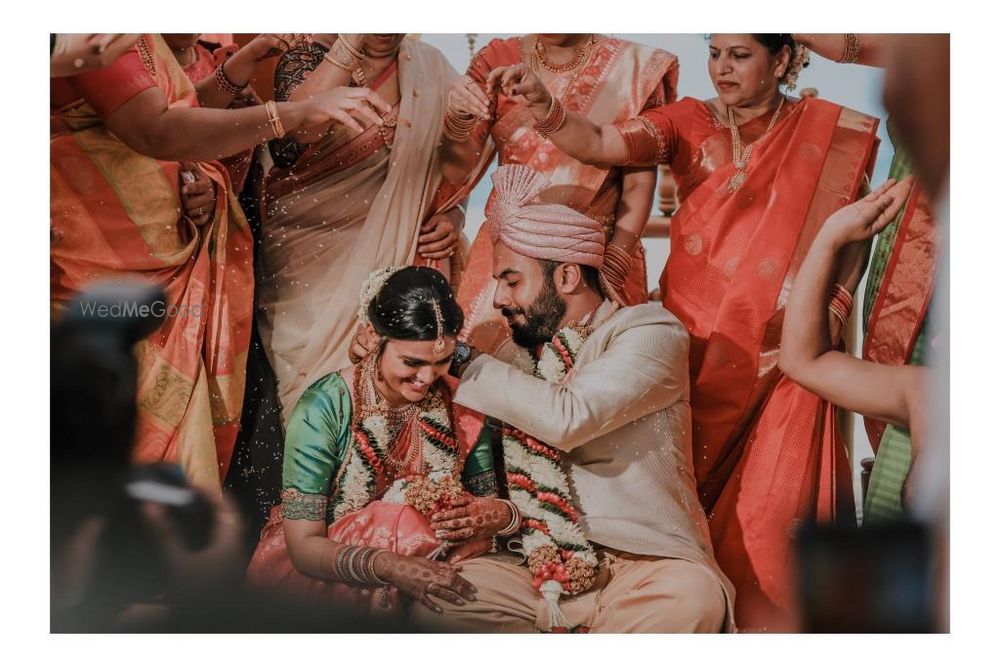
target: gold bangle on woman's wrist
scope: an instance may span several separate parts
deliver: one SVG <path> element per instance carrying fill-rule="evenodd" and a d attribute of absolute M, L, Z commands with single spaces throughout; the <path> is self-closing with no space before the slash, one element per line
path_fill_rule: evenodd
<path fill-rule="evenodd" d="M 324 59 L 339 68 L 352 73 L 363 65 L 364 58 L 364 54 L 349 44 L 343 36 L 339 36 L 326 54 L 324 55 Z"/>
<path fill-rule="evenodd" d="M 828 305 L 828 309 L 840 323 L 842 327 L 847 325 L 847 323 L 854 306 L 854 296 L 845 286 L 835 282 L 830 291 Z"/>
<path fill-rule="evenodd" d="M 365 55 L 362 49 L 354 45 L 342 34 L 338 34 L 338 42 L 343 43 L 344 47 L 356 58 L 364 60 Z"/>
<path fill-rule="evenodd" d="M 633 258 L 630 253 L 623 248 L 614 244 L 610 243 L 606 245 L 603 264 L 601 268 L 602 274 L 614 284 L 617 288 L 621 288 L 627 279 L 633 263 Z"/>
<path fill-rule="evenodd" d="M 520 510 L 512 501 L 505 499 L 498 499 L 503 503 L 507 505 L 511 511 L 511 519 L 507 526 L 497 532 L 497 536 L 504 537 L 508 537 L 519 532 L 522 520 L 522 516 Z"/>
<path fill-rule="evenodd" d="M 268 115 L 268 122 L 274 136 L 277 139 L 283 138 L 286 133 L 284 129 L 278 112 L 277 105 L 274 101 L 270 100 L 265 103 L 265 108 Z"/>
<path fill-rule="evenodd" d="M 445 117 L 443 135 L 450 140 L 460 143 L 466 141 L 479 121 L 473 114 L 459 111 L 453 108 L 449 108 Z"/>
<path fill-rule="evenodd" d="M 538 133 L 545 137 L 558 131 L 565 125 L 567 118 L 564 106 L 554 95 L 547 115 L 541 120 L 536 120 L 536 126 Z"/>
<path fill-rule="evenodd" d="M 228 62 L 228 58 L 215 69 L 215 79 L 221 90 L 231 96 L 236 96 L 242 93 L 249 83 L 245 84 L 241 86 L 232 81 L 225 71 L 224 66 Z"/>

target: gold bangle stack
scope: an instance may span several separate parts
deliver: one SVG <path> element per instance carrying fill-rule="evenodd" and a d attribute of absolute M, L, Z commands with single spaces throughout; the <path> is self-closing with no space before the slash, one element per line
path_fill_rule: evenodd
<path fill-rule="evenodd" d="M 225 72 L 224 67 L 226 60 L 217 67 L 215 71 L 215 80 L 222 91 L 231 96 L 235 96 L 240 95 L 249 83 L 240 86 L 233 82 Z"/>
<path fill-rule="evenodd" d="M 324 59 L 339 68 L 352 73 L 361 67 L 364 61 L 364 53 L 349 43 L 342 35 L 338 35 L 338 38 L 328 52 L 324 55 Z"/>
<path fill-rule="evenodd" d="M 829 310 L 840 323 L 842 327 L 846 326 L 854 305 L 854 297 L 848 289 L 839 283 L 834 283 L 830 291 L 828 306 Z"/>
<path fill-rule="evenodd" d="M 551 105 L 547 114 L 542 120 L 536 120 L 536 129 L 544 138 L 562 129 L 566 122 L 567 118 L 565 109 L 561 102 L 553 95 Z"/>
<path fill-rule="evenodd" d="M 270 100 L 265 103 L 265 108 L 268 115 L 268 122 L 273 133 L 276 139 L 282 139 L 285 135 L 285 130 L 281 122 L 276 103 Z"/>
<path fill-rule="evenodd" d="M 389 584 L 376 575 L 374 564 L 376 557 L 384 550 L 366 546 L 361 547 L 350 545 L 345 545 L 338 551 L 334 560 L 334 574 L 337 579 L 351 585 L 363 587 L 372 586 L 384 586 Z"/>
<path fill-rule="evenodd" d="M 510 508 L 512 515 L 511 520 L 507 526 L 497 532 L 497 536 L 504 537 L 512 536 L 520 531 L 522 520 L 522 514 L 516 504 L 509 500 L 505 499 L 498 499 Z M 494 538 L 493 552 L 496 550 L 495 537 Z"/>
<path fill-rule="evenodd" d="M 858 35 L 851 33 L 844 33 L 844 49 L 842 57 L 838 62 L 848 64 L 854 64 L 858 62 L 860 55 L 860 45 Z"/>
<path fill-rule="evenodd" d="M 601 270 L 613 285 L 619 288 L 623 286 L 630 272 L 633 261 L 632 256 L 623 248 L 617 245 L 609 243 L 605 249 L 604 260 Z"/>
<path fill-rule="evenodd" d="M 445 116 L 443 133 L 445 137 L 452 141 L 460 143 L 466 141 L 479 121 L 474 114 L 462 112 L 450 107 Z"/>

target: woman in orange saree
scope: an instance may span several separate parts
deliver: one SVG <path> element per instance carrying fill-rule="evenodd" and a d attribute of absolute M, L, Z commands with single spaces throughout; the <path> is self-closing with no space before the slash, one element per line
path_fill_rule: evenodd
<path fill-rule="evenodd" d="M 541 195 L 543 200 L 564 204 L 606 224 L 609 243 L 623 249 L 630 271 L 617 282 L 617 296 L 628 305 L 647 302 L 645 257 L 639 240 L 650 210 L 655 183 L 655 169 L 589 165 L 575 160 L 536 129 L 530 112 L 503 95 L 487 90 L 486 79 L 493 68 L 531 62 L 565 106 L 599 124 L 629 119 L 646 109 L 675 100 L 679 67 L 675 56 L 665 51 L 601 35 L 530 35 L 502 40 L 496 38 L 474 57 L 465 76 L 455 85 L 449 114 L 467 115 L 473 125 L 465 137 L 446 131 L 443 146 L 445 178 L 456 184 L 473 173 L 473 187 L 496 154 L 500 165 L 520 162 L 548 176 L 553 185 Z M 510 335 L 505 323 L 493 307 L 492 246 L 484 225 L 471 246 L 459 290 L 458 299 L 468 314 L 465 335 L 478 349 L 491 351 Z M 568 62 L 555 64 L 557 52 Z M 471 91 L 480 101 L 467 99 Z M 494 205 L 492 193 L 486 210 Z"/>
<path fill-rule="evenodd" d="M 159 35 L 144 35 L 109 68 L 52 80 L 51 195 L 51 296 L 54 315 L 89 281 L 117 276 L 140 277 L 163 286 L 167 296 L 165 325 L 135 348 L 139 360 L 138 419 L 134 456 L 137 462 L 179 462 L 191 483 L 218 490 L 231 455 L 239 422 L 252 303 L 252 239 L 245 219 L 233 196 L 227 174 L 211 157 L 236 153 L 274 135 L 268 109 L 260 108 L 235 110 L 201 109 L 194 88 Z M 213 214 L 189 218 L 180 211 L 181 164 L 175 160 L 197 161 L 196 167 L 212 181 L 218 195 Z M 288 129 L 330 122 L 343 110 L 344 92 L 311 103 L 286 105 L 272 110 Z"/>
<path fill-rule="evenodd" d="M 568 153 L 586 162 L 618 164 L 669 163 L 678 183 L 681 205 L 671 222 L 671 251 L 660 282 L 666 308 L 679 317 L 691 333 L 690 367 L 694 460 L 700 498 L 708 514 L 716 559 L 736 588 L 737 626 L 748 631 L 787 631 L 795 628 L 791 533 L 799 521 L 855 521 L 851 476 L 846 448 L 837 428 L 833 406 L 784 377 L 776 367 L 784 306 L 799 267 L 820 225 L 831 213 L 858 197 L 874 164 L 877 120 L 823 100 L 786 98 L 778 88 L 801 68 L 801 52 L 787 35 L 712 35 L 708 68 L 720 97 L 706 102 L 688 98 L 614 126 L 599 127 L 572 112 L 550 137 Z M 500 71 L 491 76 L 543 121 L 550 112 L 551 97 L 524 69 Z M 843 257 L 837 281 L 853 293 L 860 279 L 867 246 L 855 245 Z M 838 339 L 840 324 L 830 317 Z"/>

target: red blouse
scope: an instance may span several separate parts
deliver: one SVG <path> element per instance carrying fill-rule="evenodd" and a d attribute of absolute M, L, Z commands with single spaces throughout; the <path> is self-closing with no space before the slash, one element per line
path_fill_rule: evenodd
<path fill-rule="evenodd" d="M 138 94 L 158 84 L 145 68 L 137 49 L 133 47 L 120 56 L 114 63 L 104 68 L 67 77 L 59 77 L 50 79 L 50 108 L 58 109 L 74 103 L 82 99 L 92 107 L 102 118 L 106 118 Z"/>

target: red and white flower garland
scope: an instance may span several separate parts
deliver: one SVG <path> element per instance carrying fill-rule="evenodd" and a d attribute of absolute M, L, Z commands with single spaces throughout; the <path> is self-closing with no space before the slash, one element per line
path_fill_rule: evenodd
<path fill-rule="evenodd" d="M 422 464 L 421 471 L 396 479 L 382 497 L 385 502 L 409 504 L 426 516 L 447 508 L 465 492 L 460 480 L 458 445 L 446 405 L 437 388 L 433 388 L 422 403 L 411 429 L 411 447 L 418 447 Z M 374 499 L 377 475 L 384 473 L 388 453 L 394 444 L 391 440 L 386 416 L 378 411 L 364 409 L 359 406 L 352 428 L 352 439 L 338 476 L 333 503 L 333 516 L 335 520 L 350 512 L 363 508 Z M 356 388 L 355 397 L 361 396 Z"/>
<path fill-rule="evenodd" d="M 502 436 L 509 495 L 523 515 L 522 530 L 523 545 L 535 586 L 551 604 L 553 628 L 564 627 L 565 620 L 558 612 L 557 598 L 563 594 L 575 595 L 591 588 L 595 581 L 598 565 L 597 554 L 580 527 L 578 509 L 574 506 L 567 476 L 563 468 L 561 452 L 514 428 L 505 425 Z M 555 384 L 565 381 L 589 332 L 579 325 L 569 325 L 558 332 L 549 343 L 542 345 L 536 359 L 528 355 L 520 355 L 515 362 L 523 371 Z"/>

